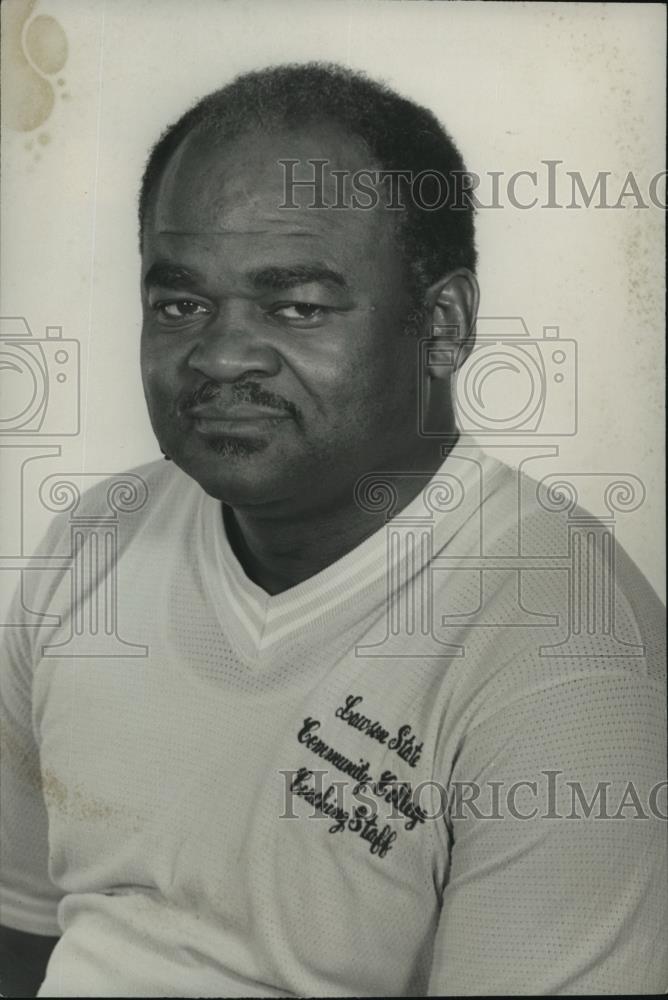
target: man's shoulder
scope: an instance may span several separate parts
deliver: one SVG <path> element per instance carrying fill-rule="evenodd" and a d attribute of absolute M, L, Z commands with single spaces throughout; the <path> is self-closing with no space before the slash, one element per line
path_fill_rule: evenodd
<path fill-rule="evenodd" d="M 153 460 L 113 474 L 101 474 L 81 491 L 79 501 L 73 514 L 77 516 L 109 516 L 115 513 L 131 513 L 135 511 L 149 511 L 154 504 L 164 498 L 169 491 L 184 487 L 191 482 L 173 463 L 162 460 Z"/>
<path fill-rule="evenodd" d="M 549 569 L 574 572 L 577 563 L 582 570 L 596 567 L 586 565 L 586 556 L 597 551 L 599 568 L 614 571 L 616 586 L 631 593 L 635 590 L 656 595 L 643 573 L 619 540 L 619 530 L 628 526 L 627 517 L 641 509 L 644 495 L 642 485 L 631 476 L 612 476 L 583 473 L 551 473 L 541 477 L 531 475 L 523 468 L 515 468 L 495 458 L 489 461 L 491 487 L 482 499 L 486 513 L 480 518 L 484 531 L 486 551 L 490 553 L 516 553 L 518 570 Z"/>
<path fill-rule="evenodd" d="M 73 530 L 85 534 L 114 525 L 119 539 L 128 542 L 149 521 L 156 518 L 164 524 L 172 512 L 183 511 L 196 502 L 201 493 L 199 485 L 172 463 L 161 460 L 154 460 L 115 473 L 85 474 L 54 477 L 48 506 L 57 510 L 35 554 L 39 556 L 55 555 L 71 549 L 71 534 Z"/>
<path fill-rule="evenodd" d="M 202 492 L 198 484 L 170 462 L 152 461 L 115 473 L 54 475 L 41 499 L 58 510 L 26 564 L 21 583 L 15 594 L 13 615 L 19 622 L 25 610 L 58 607 L 58 614 L 66 614 L 70 598 L 70 571 L 77 566 L 100 581 L 112 566 L 117 566 L 126 553 L 133 553 L 134 566 L 152 566 L 151 552 L 164 548 L 165 534 L 172 538 L 172 548 L 183 538 L 182 525 L 194 523 L 193 514 Z"/>
<path fill-rule="evenodd" d="M 590 510 L 581 500 L 588 501 L 593 494 L 581 488 L 584 475 L 559 473 L 534 477 L 491 456 L 487 470 L 489 485 L 477 516 L 470 525 L 460 564 L 452 557 L 463 592 L 466 586 L 470 608 L 462 603 L 458 620 L 470 622 L 469 639 L 480 652 L 481 661 L 476 684 L 486 672 L 502 687 L 504 674 L 509 683 L 514 676 L 524 687 L 590 672 L 624 674 L 641 682 L 665 684 L 666 619 L 664 607 L 654 588 L 616 537 L 626 504 L 631 505 L 632 477 L 607 477 L 600 494 L 602 502 Z"/>

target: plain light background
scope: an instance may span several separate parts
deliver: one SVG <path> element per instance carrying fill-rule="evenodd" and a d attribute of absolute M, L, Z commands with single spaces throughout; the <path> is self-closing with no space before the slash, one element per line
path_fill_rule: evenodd
<path fill-rule="evenodd" d="M 82 430 L 78 437 L 55 439 L 61 455 L 33 461 L 26 469 L 23 515 L 26 551 L 35 546 L 49 518 L 30 486 L 53 472 L 115 473 L 160 456 L 145 411 L 139 371 L 139 263 L 136 228 L 136 191 L 148 148 L 163 129 L 199 97 L 247 69 L 284 62 L 323 59 L 362 69 L 432 109 L 451 132 L 472 172 L 542 170 L 542 159 L 562 159 L 562 170 L 580 171 L 589 187 L 599 170 L 609 171 L 613 202 L 627 172 L 632 170 L 644 192 L 651 177 L 664 168 L 665 9 L 651 4 L 452 3 L 363 0 L 330 2 L 206 0 L 39 0 L 30 16 L 55 16 L 68 39 L 67 63 L 52 81 L 58 99 L 49 120 L 31 133 L 2 130 L 2 316 L 25 315 L 36 337 L 55 324 L 82 345 Z M 543 472 L 629 473 L 641 479 L 648 492 L 640 509 L 617 517 L 616 534 L 660 594 L 664 596 L 664 349 L 663 214 L 658 208 L 610 210 L 512 209 L 504 196 L 505 208 L 478 212 L 482 316 L 521 316 L 536 339 L 546 325 L 559 326 L 562 337 L 577 340 L 579 356 L 579 428 L 576 436 L 557 439 L 560 457 Z M 16 486 L 5 449 L 0 449 L 3 501 Z M 596 512 L 601 506 L 586 490 L 582 500 Z M 3 539 L 3 552 L 19 552 L 12 539 Z M 12 100 L 11 81 L 5 81 L 5 100 Z"/>

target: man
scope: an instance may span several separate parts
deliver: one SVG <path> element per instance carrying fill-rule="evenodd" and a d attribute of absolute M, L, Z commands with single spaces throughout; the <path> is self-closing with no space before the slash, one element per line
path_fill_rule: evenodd
<path fill-rule="evenodd" d="M 464 163 L 433 115 L 363 77 L 337 67 L 310 65 L 250 73 L 203 100 L 167 131 L 150 155 L 140 201 L 143 312 L 142 371 L 150 418 L 166 461 L 135 469 L 148 500 L 119 523 L 118 552 L 92 567 L 81 585 L 83 536 L 74 544 L 72 570 L 25 575 L 23 606 L 50 615 L 38 632 L 9 630 L 2 678 L 5 713 L 3 916 L 15 991 L 38 982 L 55 937 L 40 996 L 211 996 L 644 993 L 666 986 L 660 932 L 665 835 L 662 822 L 662 606 L 621 548 L 614 551 L 614 575 L 603 597 L 604 631 L 574 625 L 569 546 L 592 564 L 602 535 L 591 518 L 584 536 L 571 532 L 575 508 L 484 453 L 455 427 L 451 376 L 471 351 L 478 298 L 471 208 L 450 202 L 431 212 L 390 187 L 400 174 L 455 180 Z M 66 656 L 57 652 L 108 588 L 112 568 L 118 583 L 118 620 L 128 641 L 146 648 L 146 656 Z M 111 489 L 107 483 L 85 495 L 76 511 L 80 524 L 93 523 Z M 69 520 L 55 519 L 43 549 L 51 555 L 69 551 Z M 371 196 L 353 199 L 347 180 L 364 177 Z M 610 535 L 600 551 L 611 567 Z"/>

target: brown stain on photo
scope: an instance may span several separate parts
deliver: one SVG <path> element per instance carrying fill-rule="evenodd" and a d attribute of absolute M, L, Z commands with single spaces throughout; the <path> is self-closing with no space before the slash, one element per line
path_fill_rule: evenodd
<path fill-rule="evenodd" d="M 74 819 L 95 820 L 110 820 L 122 816 L 126 821 L 133 818 L 128 816 L 126 811 L 99 798 L 83 790 L 81 786 L 77 784 L 70 788 L 49 768 L 44 768 L 42 776 L 42 791 L 45 802 L 48 808 Z M 141 817 L 134 817 L 135 824 L 140 822 Z"/>
<path fill-rule="evenodd" d="M 3 124 L 16 131 L 29 132 L 44 124 L 52 113 L 55 103 L 55 89 L 46 76 L 60 72 L 66 63 L 68 51 L 67 37 L 58 21 L 53 17 L 41 14 L 32 18 L 36 0 L 8 0 L 3 6 L 2 52 L 3 84 Z"/>

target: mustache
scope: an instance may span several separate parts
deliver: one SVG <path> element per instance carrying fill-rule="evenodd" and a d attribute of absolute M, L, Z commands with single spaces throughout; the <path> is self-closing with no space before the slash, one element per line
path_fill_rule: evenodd
<path fill-rule="evenodd" d="M 247 403 L 261 407 L 287 413 L 297 421 L 301 420 L 302 413 L 295 404 L 276 394 L 266 389 L 259 382 L 249 381 L 234 383 L 222 392 L 220 385 L 212 381 L 206 381 L 191 392 L 180 397 L 177 403 L 177 411 L 179 415 L 198 405 L 219 400 L 222 408 L 240 403 Z"/>

